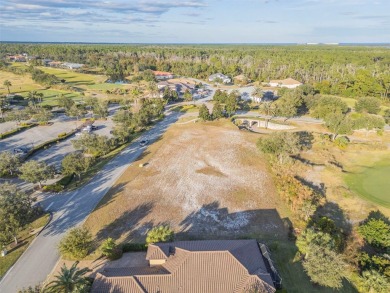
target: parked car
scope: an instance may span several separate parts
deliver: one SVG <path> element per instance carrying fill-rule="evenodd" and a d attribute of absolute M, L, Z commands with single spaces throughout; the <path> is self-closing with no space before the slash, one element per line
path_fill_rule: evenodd
<path fill-rule="evenodd" d="M 140 141 L 140 146 L 144 146 L 148 144 L 148 140 L 144 140 Z"/>

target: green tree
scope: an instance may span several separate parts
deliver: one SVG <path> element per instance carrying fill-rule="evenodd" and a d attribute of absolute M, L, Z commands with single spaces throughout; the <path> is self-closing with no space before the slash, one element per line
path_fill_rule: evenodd
<path fill-rule="evenodd" d="M 121 248 L 116 245 L 115 240 L 111 238 L 107 238 L 102 244 L 100 249 L 103 255 L 112 260 L 120 258 L 122 256 L 122 252 Z"/>
<path fill-rule="evenodd" d="M 212 112 L 212 118 L 215 119 L 219 119 L 224 117 L 223 109 L 222 105 L 218 102 L 215 102 Z"/>
<path fill-rule="evenodd" d="M 6 88 L 7 86 L 8 94 L 10 94 L 10 88 L 12 85 L 12 84 L 9 80 L 5 80 L 3 83 L 3 84 Z"/>
<path fill-rule="evenodd" d="M 20 166 L 20 161 L 19 157 L 7 151 L 5 151 L 0 153 L 0 176 L 6 174 L 11 175 L 11 176 L 17 171 L 19 166 Z"/>
<path fill-rule="evenodd" d="M 297 154 L 302 148 L 300 144 L 299 136 L 295 133 L 285 132 L 275 132 L 264 138 L 260 138 L 257 142 L 257 146 L 261 152 L 272 155 L 278 159 L 280 163 L 285 162 L 285 159 L 291 155 Z"/>
<path fill-rule="evenodd" d="M 86 153 L 91 154 L 95 156 L 103 155 L 109 153 L 115 146 L 115 140 L 111 139 L 106 136 L 99 135 L 92 133 L 88 134 L 86 133 L 81 135 L 78 139 L 72 140 L 72 144 L 75 149 L 80 150 Z"/>
<path fill-rule="evenodd" d="M 59 106 L 64 108 L 66 110 L 64 111 L 69 111 L 74 105 L 75 103 L 72 98 L 69 97 L 62 94 L 60 94 L 57 99 Z"/>
<path fill-rule="evenodd" d="M 360 227 L 359 225 L 358 231 L 368 243 L 375 247 L 384 249 L 390 247 L 390 226 L 387 222 L 383 221 L 385 220 L 372 218 L 364 222 Z"/>
<path fill-rule="evenodd" d="M 233 115 L 235 112 L 237 108 L 237 98 L 236 93 L 232 92 L 227 96 L 225 107 L 226 112 L 229 117 Z"/>
<path fill-rule="evenodd" d="M 381 104 L 378 98 L 370 97 L 361 97 L 356 103 L 355 110 L 358 112 L 365 112 L 371 114 L 378 114 L 380 110 L 380 106 Z"/>
<path fill-rule="evenodd" d="M 335 241 L 329 233 L 325 233 L 321 231 L 317 231 L 313 228 L 306 228 L 302 233 L 297 239 L 296 244 L 300 252 L 304 255 L 308 254 L 309 253 L 310 245 L 314 244 L 319 246 L 328 248 L 332 250 L 334 250 L 336 247 Z"/>
<path fill-rule="evenodd" d="M 33 204 L 31 197 L 17 189 L 16 185 L 6 183 L 0 185 L 0 233 L 6 240 L 9 236 L 13 237 L 16 245 L 18 244 L 17 236 L 19 231 L 26 225 L 30 222 L 32 216 L 34 211 Z"/>
<path fill-rule="evenodd" d="M 77 261 L 68 269 L 64 263 L 58 275 L 56 275 L 54 280 L 47 285 L 44 289 L 44 292 L 55 293 L 88 293 L 90 290 L 90 281 L 86 278 L 86 274 L 91 271 L 87 268 L 80 269 L 77 267 L 79 262 Z"/>
<path fill-rule="evenodd" d="M 86 113 L 85 109 L 82 107 L 78 106 L 74 104 L 66 111 L 66 114 L 70 117 L 76 117 L 77 120 Z"/>
<path fill-rule="evenodd" d="M 185 91 L 183 96 L 185 101 L 192 101 L 193 99 L 193 97 L 191 93 L 187 88 L 186 91 Z"/>
<path fill-rule="evenodd" d="M 338 97 L 326 96 L 321 96 L 314 102 L 310 110 L 313 117 L 325 119 L 328 115 L 336 113 L 339 113 L 343 114 L 347 113 L 348 109 L 348 105 L 339 98 Z"/>
<path fill-rule="evenodd" d="M 69 231 L 63 238 L 60 242 L 59 247 L 60 254 L 64 257 L 68 259 L 81 259 L 86 257 L 92 247 L 92 235 L 87 228 L 82 227 L 80 228 L 74 228 Z"/>
<path fill-rule="evenodd" d="M 41 187 L 42 189 L 42 182 L 47 180 L 53 178 L 54 174 L 54 169 L 50 166 L 43 162 L 40 162 L 32 160 L 23 164 L 19 169 L 20 173 L 22 173 L 18 176 L 25 181 L 33 183 L 33 184 L 38 183 L 40 189 Z"/>
<path fill-rule="evenodd" d="M 75 174 L 79 177 L 79 181 L 81 178 L 81 174 L 89 169 L 92 163 L 93 159 L 89 157 L 85 157 L 82 153 L 78 152 L 74 152 L 67 155 L 66 155 L 62 161 L 62 169 L 63 174 L 68 175 Z"/>
<path fill-rule="evenodd" d="M 160 242 L 170 242 L 174 240 L 174 231 L 168 226 L 160 225 L 162 226 L 159 226 L 155 227 L 148 231 L 146 239 L 146 243 L 148 244 Z"/>
<path fill-rule="evenodd" d="M 390 124 L 390 109 L 386 109 L 388 110 L 385 110 L 384 114 L 383 118 L 384 117 L 386 123 L 389 124 Z"/>
<path fill-rule="evenodd" d="M 288 91 L 276 102 L 277 108 L 276 113 L 278 115 L 286 118 L 286 120 L 295 116 L 298 114 L 299 107 L 303 104 L 302 98 L 298 91 Z"/>
<path fill-rule="evenodd" d="M 52 112 L 44 108 L 37 108 L 35 113 L 32 117 L 37 120 L 40 124 L 47 124 L 52 117 Z"/>
<path fill-rule="evenodd" d="M 385 276 L 374 270 L 371 270 L 367 271 L 363 271 L 362 276 L 363 280 L 362 285 L 364 292 L 371 293 L 384 293 L 389 292 L 390 288 L 390 285 L 389 278 Z"/>
<path fill-rule="evenodd" d="M 325 247 L 315 244 L 310 244 L 303 263 L 304 268 L 310 278 L 312 282 L 319 284 L 319 285 L 337 289 L 342 287 L 342 280 L 344 276 L 345 269 L 345 265 L 341 258 L 342 257 L 327 247 Z"/>
<path fill-rule="evenodd" d="M 101 118 L 106 118 L 108 115 L 108 101 L 102 101 L 98 103 L 97 103 L 93 106 L 93 110 L 94 114 L 99 116 Z"/>
<path fill-rule="evenodd" d="M 325 123 L 328 128 L 332 133 L 332 140 L 334 141 L 338 135 L 343 134 L 352 134 L 353 124 L 351 120 L 348 115 L 346 115 L 340 112 L 329 113 L 325 118 Z"/>
<path fill-rule="evenodd" d="M 202 104 L 200 108 L 199 109 L 199 115 L 198 117 L 204 121 L 206 121 L 210 120 L 210 115 L 209 110 L 205 104 Z"/>
<path fill-rule="evenodd" d="M 6 108 L 8 104 L 5 96 L 0 96 L 0 118 L 3 119 L 4 117 L 3 113 Z"/>

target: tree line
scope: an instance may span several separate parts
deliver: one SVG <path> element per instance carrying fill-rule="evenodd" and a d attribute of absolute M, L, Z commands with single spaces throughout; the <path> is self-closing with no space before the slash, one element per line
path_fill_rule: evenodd
<path fill-rule="evenodd" d="M 50 44 L 0 44 L 0 57 L 20 52 L 24 52 L 34 56 L 43 56 L 57 60 L 83 63 L 90 67 L 103 68 L 107 75 L 118 79 L 131 74 L 135 74 L 147 70 L 171 71 L 178 75 L 195 77 L 204 79 L 215 72 L 221 72 L 232 77 L 241 74 L 254 81 L 267 82 L 271 79 L 280 79 L 291 77 L 303 82 L 314 85 L 320 93 L 340 95 L 352 97 L 365 96 L 373 96 L 385 98 L 389 98 L 390 92 L 390 53 L 388 49 L 379 47 L 352 47 L 342 46 L 338 47 L 320 46 L 277 46 L 233 45 L 139 45 Z"/>

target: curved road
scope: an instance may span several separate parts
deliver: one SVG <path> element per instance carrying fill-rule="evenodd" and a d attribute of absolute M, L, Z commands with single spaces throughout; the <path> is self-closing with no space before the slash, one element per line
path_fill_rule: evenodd
<path fill-rule="evenodd" d="M 42 201 L 42 206 L 53 213 L 53 218 L 51 222 L 31 244 L 25 252 L 3 278 L 0 283 L 0 292 L 9 293 L 18 292 L 19 289 L 35 285 L 44 281 L 53 269 L 59 258 L 57 250 L 57 245 L 68 229 L 81 225 L 90 213 L 120 176 L 128 167 L 133 162 L 142 154 L 146 147 L 140 147 L 138 141 L 143 139 L 147 139 L 152 142 L 162 135 L 171 124 L 177 121 L 181 114 L 176 112 L 167 112 L 165 119 L 157 123 L 153 128 L 146 132 L 136 141 L 130 145 L 122 152 L 105 165 L 101 171 L 88 183 L 79 189 L 73 192 L 63 193 L 49 196 Z"/>

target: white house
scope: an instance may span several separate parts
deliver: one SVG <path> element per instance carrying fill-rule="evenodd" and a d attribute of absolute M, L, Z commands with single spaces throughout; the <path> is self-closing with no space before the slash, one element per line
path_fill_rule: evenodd
<path fill-rule="evenodd" d="M 231 82 L 231 78 L 230 78 L 227 76 L 221 73 L 215 73 L 217 74 L 210 75 L 208 80 L 211 82 L 213 82 L 217 79 L 221 79 L 222 81 L 222 82 L 226 84 Z"/>
<path fill-rule="evenodd" d="M 269 83 L 270 86 L 273 87 L 283 87 L 292 89 L 297 87 L 301 85 L 302 85 L 302 83 L 298 81 L 291 78 L 286 78 L 288 79 L 280 80 L 271 80 Z"/>

